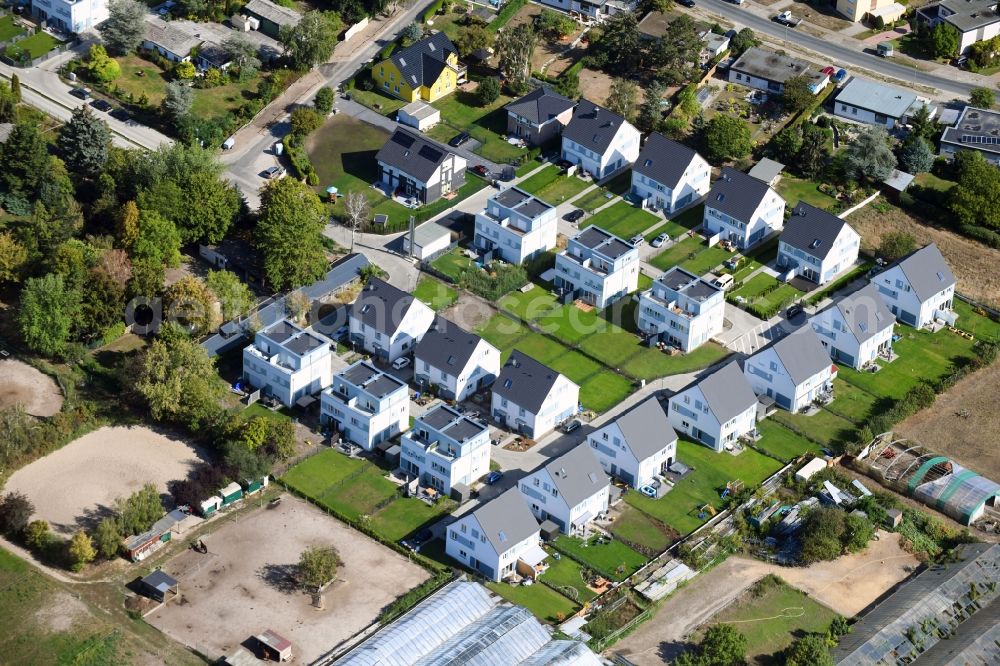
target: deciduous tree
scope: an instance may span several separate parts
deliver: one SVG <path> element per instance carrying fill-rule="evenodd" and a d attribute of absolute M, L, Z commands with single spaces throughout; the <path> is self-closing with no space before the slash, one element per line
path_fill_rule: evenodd
<path fill-rule="evenodd" d="M 958 31 L 951 25 L 946 22 L 942 21 L 935 26 L 931 31 L 929 44 L 934 55 L 941 58 L 952 57 L 957 53 L 960 41 Z"/>
<path fill-rule="evenodd" d="M 318 113 L 325 115 L 328 114 L 332 111 L 335 99 L 335 95 L 332 88 L 326 86 L 317 91 L 314 100 L 314 107 Z"/>
<path fill-rule="evenodd" d="M 749 28 L 743 28 L 730 40 L 730 49 L 733 55 L 739 56 L 747 50 L 760 44 L 760 40 L 757 39 L 754 32 Z"/>
<path fill-rule="evenodd" d="M 279 289 L 288 289 L 308 284 L 322 276 L 327 266 L 322 238 L 326 217 L 322 204 L 311 188 L 293 179 L 287 178 L 268 183 L 262 190 L 260 213 L 255 235 L 255 242 L 262 254 L 265 272 L 273 287 Z"/>
<path fill-rule="evenodd" d="M 785 666 L 833 666 L 833 660 L 827 647 L 825 637 L 817 634 L 810 634 L 802 638 L 795 640 L 785 653 Z"/>
<path fill-rule="evenodd" d="M 21 534 L 28 524 L 35 509 L 33 504 L 24 493 L 17 491 L 10 491 L 0 499 L 0 532 L 9 536 L 15 536 Z"/>
<path fill-rule="evenodd" d="M 496 50 L 500 70 L 508 80 L 508 85 L 513 90 L 520 91 L 525 89 L 531 73 L 531 65 L 532 55 L 537 44 L 537 34 L 531 24 L 525 23 L 502 31 L 496 41 Z"/>
<path fill-rule="evenodd" d="M 602 24 L 600 38 L 588 48 L 596 66 L 605 69 L 611 73 L 626 76 L 633 74 L 640 61 L 643 49 L 636 15 L 629 11 L 622 11 L 609 16 Z"/>
<path fill-rule="evenodd" d="M 28 259 L 28 253 L 24 246 L 20 244 L 10 232 L 4 231 L 0 233 L 0 282 L 16 282 L 20 280 L 21 271 Z"/>
<path fill-rule="evenodd" d="M 193 276 L 186 276 L 169 286 L 165 293 L 165 305 L 164 314 L 167 319 L 177 322 L 186 330 L 193 335 L 198 336 L 204 335 L 218 325 L 220 319 L 215 307 L 216 297 L 201 280 Z"/>
<path fill-rule="evenodd" d="M 119 531 L 119 528 L 114 518 L 106 517 L 101 520 L 95 529 L 93 537 L 96 548 L 100 556 L 106 559 L 110 559 L 116 556 L 120 549 L 122 541 L 122 536 Z"/>
<path fill-rule="evenodd" d="M 99 28 L 102 37 L 109 50 L 113 53 L 120 55 L 132 52 L 140 45 L 145 33 L 145 17 L 147 10 L 146 6 L 136 0 L 110 0 L 108 4 L 108 17 Z"/>
<path fill-rule="evenodd" d="M 534 20 L 536 30 L 543 36 L 550 40 L 557 40 L 562 37 L 571 33 L 575 30 L 577 25 L 575 20 L 568 15 L 562 12 L 557 12 L 547 8 L 542 10 L 540 14 Z"/>
<path fill-rule="evenodd" d="M 473 23 L 462 27 L 455 40 L 454 44 L 461 57 L 466 58 L 482 49 L 487 49 L 493 45 L 494 41 L 494 34 L 488 31 L 484 25 L 477 23 Z"/>
<path fill-rule="evenodd" d="M 796 113 L 805 109 L 814 101 L 815 97 L 810 87 L 809 80 L 804 76 L 796 76 L 786 81 L 781 97 L 782 103 L 786 110 L 792 113 Z"/>
<path fill-rule="evenodd" d="M 476 97 L 477 103 L 481 106 L 487 106 L 493 103 L 499 98 L 501 91 L 501 87 L 499 82 L 495 77 L 487 76 L 480 83 L 476 90 Z"/>
<path fill-rule="evenodd" d="M 91 537 L 82 530 L 78 530 L 73 536 L 68 545 L 68 553 L 72 571 L 81 571 L 87 564 L 95 559 L 96 554 Z"/>
<path fill-rule="evenodd" d="M 847 177 L 858 182 L 880 183 L 891 175 L 897 164 L 896 158 L 892 151 L 888 134 L 885 128 L 881 126 L 866 126 L 858 135 L 856 139 L 845 151 L 844 170 Z"/>
<path fill-rule="evenodd" d="M 993 229 L 1000 229 L 1000 169 L 985 160 L 978 151 L 967 151 L 959 154 L 964 158 L 960 161 L 958 182 L 948 193 L 948 208 L 960 224 L 983 226 Z"/>
<path fill-rule="evenodd" d="M 298 69 L 307 69 L 330 60 L 338 40 L 338 36 L 343 27 L 342 21 L 335 12 L 311 11 L 305 13 L 299 22 L 294 26 L 284 26 L 281 31 L 280 39 L 293 66 Z"/>
<path fill-rule="evenodd" d="M 118 62 L 109 56 L 104 46 L 99 44 L 93 44 L 90 48 L 87 59 L 87 69 L 95 80 L 105 83 L 110 82 L 118 78 L 121 74 L 121 68 Z"/>
<path fill-rule="evenodd" d="M 665 86 L 657 81 L 653 81 L 645 90 L 644 102 L 639 107 L 635 121 L 636 127 L 646 133 L 658 131 L 663 121 L 663 100 L 666 90 Z"/>
<path fill-rule="evenodd" d="M 259 50 L 257 46 L 242 34 L 237 32 L 230 35 L 223 41 L 222 48 L 231 55 L 232 63 L 231 68 L 235 69 L 238 78 L 243 82 L 256 76 L 261 66 L 261 62 L 258 56 Z"/>
<path fill-rule="evenodd" d="M 255 301 L 255 297 L 247 285 L 239 279 L 237 275 L 229 271 L 223 270 L 209 270 L 206 279 L 206 284 L 219 300 L 223 319 L 229 320 L 249 311 Z"/>
<path fill-rule="evenodd" d="M 80 294 L 67 286 L 62 275 L 50 273 L 42 277 L 27 280 L 22 291 L 18 316 L 21 332 L 25 342 L 32 350 L 47 356 L 57 356 L 65 352 L 70 339 L 74 323 L 80 308 Z"/>
<path fill-rule="evenodd" d="M 970 97 L 970 104 L 975 107 L 986 109 L 992 109 L 996 101 L 996 91 L 990 88 L 978 87 L 971 90 Z"/>
<path fill-rule="evenodd" d="M 36 520 L 29 523 L 24 530 L 24 539 L 25 543 L 30 549 L 38 551 L 43 550 L 49 545 L 53 536 L 50 531 L 50 527 L 47 521 L 43 520 Z"/>
<path fill-rule="evenodd" d="M 304 137 L 321 127 L 324 121 L 322 115 L 313 108 L 306 106 L 299 106 L 294 109 L 291 114 L 290 123 L 292 132 L 298 136 Z"/>
<path fill-rule="evenodd" d="M 634 119 L 636 111 L 636 101 L 638 89 L 635 83 L 626 79 L 618 78 L 613 81 L 605 105 L 611 111 L 620 115 L 630 122 Z"/>
<path fill-rule="evenodd" d="M 325 585 L 333 580 L 341 563 L 339 555 L 333 546 L 324 547 L 314 546 L 308 548 L 301 554 L 297 569 L 298 579 L 303 588 L 307 590 L 315 590 Z"/>
<path fill-rule="evenodd" d="M 752 134 L 749 125 L 742 119 L 724 115 L 716 115 L 707 124 L 705 128 L 705 142 L 707 154 L 710 159 L 717 162 L 745 157 L 750 154 L 753 148 Z"/>
<path fill-rule="evenodd" d="M 154 341 L 142 362 L 135 387 L 149 406 L 151 414 L 155 420 L 180 422 L 195 432 L 208 423 L 220 410 L 220 401 L 226 393 L 225 383 L 218 377 L 213 361 L 198 343 L 182 336 L 168 341 L 158 339 Z"/>

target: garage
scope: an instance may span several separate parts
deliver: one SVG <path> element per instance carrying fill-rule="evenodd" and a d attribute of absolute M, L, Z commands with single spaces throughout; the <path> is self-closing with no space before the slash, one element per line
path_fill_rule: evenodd
<path fill-rule="evenodd" d="M 440 122 L 440 111 L 426 102 L 420 101 L 415 101 L 400 109 L 397 113 L 397 121 L 401 124 L 424 131 Z"/>
<path fill-rule="evenodd" d="M 404 251 L 422 261 L 427 261 L 448 249 L 451 244 L 451 231 L 447 228 L 433 222 L 427 222 L 416 228 L 411 235 L 404 236 L 403 243 Z"/>

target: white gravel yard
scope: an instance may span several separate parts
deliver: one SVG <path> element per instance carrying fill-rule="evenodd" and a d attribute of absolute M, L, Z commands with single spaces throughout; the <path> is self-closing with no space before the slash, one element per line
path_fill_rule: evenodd
<path fill-rule="evenodd" d="M 0 360 L 0 409 L 10 408 L 20 403 L 28 414 L 38 417 L 49 417 L 59 412 L 63 403 L 63 397 L 57 384 L 52 378 L 33 367 L 20 361 L 10 359 Z"/>
<path fill-rule="evenodd" d="M 186 477 L 191 468 L 202 460 L 196 448 L 189 444 L 144 427 L 104 427 L 75 440 L 59 450 L 15 472 L 5 485 L 5 491 L 17 490 L 27 495 L 35 506 L 35 517 L 47 520 L 55 531 L 68 535 L 82 526 L 88 526 L 105 515 L 117 498 L 127 496 L 152 481 L 163 494 L 169 481 Z"/>

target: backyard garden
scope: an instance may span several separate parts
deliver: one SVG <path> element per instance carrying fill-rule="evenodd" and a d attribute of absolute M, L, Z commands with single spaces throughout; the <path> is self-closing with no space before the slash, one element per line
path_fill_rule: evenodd
<path fill-rule="evenodd" d="M 658 216 L 624 201 L 619 201 L 601 210 L 580 225 L 583 226 L 595 225 L 625 240 L 629 240 L 634 236 L 643 234 L 652 227 L 657 225 L 661 220 Z"/>
<path fill-rule="evenodd" d="M 574 175 L 568 175 L 556 165 L 551 164 L 546 166 L 519 184 L 519 188 L 534 195 L 546 203 L 556 206 L 582 192 L 592 184 Z"/>

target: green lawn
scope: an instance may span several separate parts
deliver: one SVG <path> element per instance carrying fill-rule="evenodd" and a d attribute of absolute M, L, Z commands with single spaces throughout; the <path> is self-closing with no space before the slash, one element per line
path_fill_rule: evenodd
<path fill-rule="evenodd" d="M 393 497 L 397 492 L 397 486 L 383 476 L 382 471 L 367 461 L 364 463 L 370 467 L 365 472 L 318 497 L 318 502 L 331 508 L 351 519 L 358 520 L 361 516 L 374 514 L 379 504 Z"/>
<path fill-rule="evenodd" d="M 656 349 L 640 346 L 640 351 L 628 359 L 623 365 L 621 369 L 629 375 L 636 378 L 649 380 L 660 377 L 690 372 L 708 367 L 724 359 L 730 352 L 723 347 L 713 342 L 708 342 L 689 352 L 672 356 Z"/>
<path fill-rule="evenodd" d="M 348 457 L 336 451 L 328 449 L 299 463 L 282 476 L 281 480 L 289 486 L 305 495 L 316 497 L 323 493 L 332 485 L 342 480 L 363 467 L 368 463 L 362 459 Z"/>
<path fill-rule="evenodd" d="M 630 505 L 626 505 L 620 516 L 616 519 L 610 530 L 615 536 L 628 542 L 648 549 L 653 552 L 663 552 L 676 538 L 676 534 L 657 520 Z"/>
<path fill-rule="evenodd" d="M 696 275 L 700 276 L 712 270 L 734 254 L 726 250 L 721 245 L 717 245 L 712 247 L 706 247 L 694 257 L 684 261 L 680 264 L 683 268 Z"/>
<path fill-rule="evenodd" d="M 712 618 L 711 623 L 731 623 L 748 638 L 747 655 L 755 663 L 777 663 L 777 655 L 786 648 L 797 638 L 809 633 L 825 634 L 836 613 L 799 590 L 788 585 L 782 581 L 766 578 L 759 582 L 733 603 Z"/>
<path fill-rule="evenodd" d="M 518 350 L 544 364 L 550 363 L 567 351 L 565 347 L 559 343 L 539 333 L 532 332 L 516 341 L 512 347 Z"/>
<path fill-rule="evenodd" d="M 602 537 L 597 536 L 585 541 L 577 537 L 562 535 L 553 542 L 554 547 L 566 556 L 571 556 L 605 577 L 618 581 L 624 580 L 647 562 L 646 558 L 619 541 L 603 539 L 605 543 L 597 543 Z"/>
<path fill-rule="evenodd" d="M 615 195 L 600 187 L 596 187 L 595 189 L 576 200 L 573 205 L 587 212 L 591 212 L 597 208 L 608 203 Z"/>
<path fill-rule="evenodd" d="M 289 421 L 291 417 L 284 413 L 282 410 L 288 409 L 283 407 L 277 411 L 270 409 L 259 403 L 255 403 L 247 407 L 239 415 L 245 420 L 258 416 L 277 421 Z"/>
<path fill-rule="evenodd" d="M 554 295 L 550 291 L 539 286 L 535 285 L 527 292 L 515 291 L 508 294 L 500 300 L 499 307 L 509 311 L 526 321 L 534 321 L 544 314 L 557 307 L 558 303 Z"/>
<path fill-rule="evenodd" d="M 803 201 L 818 208 L 826 210 L 831 208 L 837 203 L 836 199 L 819 191 L 817 183 L 792 176 L 788 174 L 783 174 L 775 189 L 788 203 L 789 207 L 794 207 L 798 202 Z"/>
<path fill-rule="evenodd" d="M 437 279 L 430 277 L 421 277 L 416 287 L 413 292 L 413 296 L 426 304 L 436 311 L 441 311 L 451 306 L 458 299 L 458 294 L 456 290 L 449 287 Z"/>
<path fill-rule="evenodd" d="M 579 344 L 586 338 L 605 329 L 610 325 L 593 311 L 588 312 L 581 309 L 574 304 L 570 303 L 553 310 L 538 318 L 537 322 L 543 331 L 556 337 L 566 344 L 573 345 Z"/>
<path fill-rule="evenodd" d="M 775 278 L 765 273 L 758 273 L 741 287 L 731 293 L 731 299 L 742 297 L 745 305 L 753 305 L 765 309 L 773 308 L 790 302 L 801 297 L 804 293 L 787 284 L 781 283 Z M 773 288 L 768 294 L 761 295 L 766 289 Z"/>
<path fill-rule="evenodd" d="M 957 328 L 970 332 L 977 338 L 985 338 L 1000 342 L 1000 323 L 974 312 L 972 306 L 965 302 L 955 298 L 952 305 L 959 316 L 957 323 Z"/>
<path fill-rule="evenodd" d="M 892 345 L 899 358 L 885 365 L 877 373 L 859 372 L 847 367 L 840 367 L 840 377 L 876 396 L 899 398 L 920 381 L 933 382 L 947 374 L 955 356 L 970 355 L 973 343 L 964 338 L 945 329 L 934 333 L 899 326 L 896 331 L 903 336 Z"/>
<path fill-rule="evenodd" d="M 545 585 L 537 584 L 526 586 L 490 582 L 485 585 L 495 593 L 515 604 L 525 607 L 541 620 L 553 624 L 560 623 L 575 613 L 579 605 Z"/>
<path fill-rule="evenodd" d="M 468 257 L 464 253 L 460 247 L 456 247 L 435 259 L 431 264 L 434 269 L 451 278 L 453 281 L 458 282 L 460 274 L 465 270 L 474 266 L 474 262 Z"/>
<path fill-rule="evenodd" d="M 582 603 L 591 601 L 597 595 L 587 586 L 587 582 L 583 576 L 583 566 L 569 557 L 562 556 L 557 560 L 551 556 L 551 549 L 549 549 L 550 555 L 548 559 L 549 568 L 539 579 L 552 587 L 556 587 L 563 595 Z"/>
<path fill-rule="evenodd" d="M 14 23 L 14 18 L 11 14 L 6 16 L 0 17 L 0 42 L 6 42 L 14 37 L 25 33 L 25 30 L 18 25 Z"/>
<path fill-rule="evenodd" d="M 113 82 L 117 87 L 126 93 L 131 93 L 133 99 L 137 101 L 145 94 L 151 106 L 159 106 L 165 95 L 167 80 L 164 70 L 155 64 L 136 55 L 132 54 L 116 58 L 121 68 L 121 75 Z"/>
<path fill-rule="evenodd" d="M 586 226 L 593 225 L 600 227 L 616 235 L 624 240 L 628 240 L 634 236 L 643 233 L 649 228 L 657 224 L 660 218 L 625 201 L 619 201 L 597 213 L 586 222 Z"/>
<path fill-rule="evenodd" d="M 600 413 L 609 409 L 620 402 L 630 394 L 634 389 L 632 382 L 626 378 L 609 371 L 605 371 L 592 377 L 583 383 L 580 388 L 580 401 L 584 408 Z"/>
<path fill-rule="evenodd" d="M 16 46 L 20 47 L 33 59 L 44 55 L 60 44 L 60 42 L 50 35 L 39 30 L 35 34 L 17 42 Z"/>
<path fill-rule="evenodd" d="M 668 220 L 659 225 L 645 236 L 647 242 L 650 242 L 662 233 L 667 233 L 671 239 L 675 239 L 690 230 L 675 220 Z"/>
<path fill-rule="evenodd" d="M 456 503 L 447 499 L 440 500 L 432 506 L 417 498 L 399 498 L 373 515 L 371 521 L 372 528 L 388 539 L 396 541 L 403 539 L 421 528 L 435 522 L 442 516 L 448 513 L 456 507 Z"/>
<path fill-rule="evenodd" d="M 825 409 L 836 414 L 857 425 L 861 424 L 868 418 L 879 399 L 875 396 L 839 377 L 834 380 L 834 399 Z"/>
<path fill-rule="evenodd" d="M 698 236 L 692 236 L 681 241 L 664 250 L 652 258 L 649 263 L 661 270 L 665 271 L 674 266 L 694 258 L 705 246 L 703 239 Z"/>
<path fill-rule="evenodd" d="M 520 322 L 514 320 L 502 314 L 496 314 L 483 326 L 476 331 L 486 340 L 502 351 L 512 349 L 516 341 L 528 335 L 529 329 Z"/>
<path fill-rule="evenodd" d="M 383 115 L 391 115 L 409 103 L 383 92 L 377 87 L 369 91 L 359 88 L 355 88 L 349 91 L 351 99 Z"/>
<path fill-rule="evenodd" d="M 786 461 L 791 461 L 806 453 L 820 453 L 820 447 L 816 444 L 785 427 L 780 422 L 789 414 L 779 409 L 777 413 L 768 419 L 758 422 L 758 429 L 763 437 L 756 443 L 758 447 L 779 458 Z M 810 428 L 808 432 L 814 437 L 821 438 L 819 433 Z M 837 419 L 850 427 L 847 422 L 829 413 L 830 418 Z M 821 415 L 817 415 L 813 417 L 799 417 L 802 418 L 815 419 Z"/>
<path fill-rule="evenodd" d="M 620 368 L 630 358 L 645 349 L 636 335 L 609 323 L 605 329 L 588 336 L 580 343 L 580 348 L 592 356 L 599 358 L 612 367 Z"/>
<path fill-rule="evenodd" d="M 474 94 L 459 90 L 454 92 L 432 103 L 441 113 L 441 122 L 429 131 L 427 135 L 440 141 L 446 142 L 459 132 L 466 131 L 482 145 L 474 149 L 476 153 L 491 161 L 504 164 L 527 155 L 527 149 L 506 142 L 507 128 L 507 112 L 502 108 L 514 98 L 503 95 L 487 106 L 479 106 Z"/>
<path fill-rule="evenodd" d="M 533 194 L 547 203 L 557 205 L 578 194 L 590 186 L 590 183 L 575 176 L 564 175 L 558 166 L 551 164 L 518 185 L 520 189 Z"/>
<path fill-rule="evenodd" d="M 762 292 L 768 288 L 778 284 L 778 280 L 772 276 L 765 273 L 759 273 L 747 281 L 739 288 L 731 292 L 730 296 L 734 299 L 741 297 L 750 303 L 759 296 Z"/>
<path fill-rule="evenodd" d="M 577 351 L 569 351 L 555 359 L 548 364 L 551 368 L 565 375 L 572 381 L 578 384 L 582 384 L 586 380 L 592 376 L 603 370 L 603 367 L 597 362 Z"/>
<path fill-rule="evenodd" d="M 727 453 L 717 453 L 705 446 L 682 438 L 678 442 L 678 459 L 694 469 L 666 495 L 656 501 L 634 491 L 627 491 L 626 502 L 683 534 L 689 533 L 705 521 L 697 516 L 702 506 L 709 503 L 719 509 L 723 505 L 720 496 L 728 482 L 739 478 L 747 488 L 755 486 L 782 467 L 780 462 L 747 448 L 736 457 Z"/>

